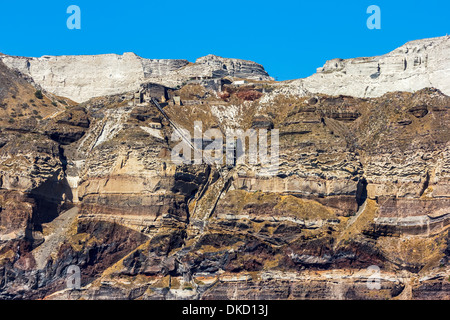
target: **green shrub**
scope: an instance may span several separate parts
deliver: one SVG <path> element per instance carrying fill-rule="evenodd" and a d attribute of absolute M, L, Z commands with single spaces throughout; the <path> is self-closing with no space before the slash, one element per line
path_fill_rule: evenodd
<path fill-rule="evenodd" d="M 41 99 L 43 99 L 43 95 L 41 90 L 37 90 L 35 93 L 36 98 Z"/>

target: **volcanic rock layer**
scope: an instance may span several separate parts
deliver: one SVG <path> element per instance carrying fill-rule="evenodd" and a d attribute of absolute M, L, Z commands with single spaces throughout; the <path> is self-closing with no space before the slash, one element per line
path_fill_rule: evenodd
<path fill-rule="evenodd" d="M 146 60 L 131 54 L 117 56 L 20 58 L 0 56 L 0 299 L 448 299 L 450 295 L 450 99 L 448 95 L 449 37 L 414 41 L 381 58 L 331 61 L 313 77 L 287 82 L 275 82 L 255 63 L 209 56 L 198 59 L 194 65 L 182 60 Z M 262 163 L 175 164 L 170 153 L 180 141 L 173 138 L 175 129 L 185 129 L 193 136 L 196 121 L 201 121 L 204 131 L 212 127 L 225 134 L 230 129 L 279 130 L 279 165 L 274 176 L 261 175 Z M 75 266 L 80 269 L 81 287 L 75 290 L 68 284 L 68 270 Z M 219 81 L 220 89 L 208 85 L 210 79 L 247 79 L 238 83 Z M 398 61 L 406 57 L 406 68 L 401 72 Z M 183 81 L 178 87 L 167 84 Z M 78 77 L 69 76 L 76 70 Z"/>

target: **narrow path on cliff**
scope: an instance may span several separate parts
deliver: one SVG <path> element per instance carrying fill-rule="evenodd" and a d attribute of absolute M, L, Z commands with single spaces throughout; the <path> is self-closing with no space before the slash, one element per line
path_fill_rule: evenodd
<path fill-rule="evenodd" d="M 38 247 L 33 250 L 32 253 L 37 265 L 37 269 L 41 270 L 45 267 L 48 260 L 52 253 L 56 251 L 62 243 L 69 235 L 68 230 L 77 216 L 79 211 L 79 207 L 74 207 L 62 213 L 50 223 L 46 224 L 47 228 L 51 229 L 52 232 L 47 236 L 45 236 L 45 241 Z"/>
<path fill-rule="evenodd" d="M 195 152 L 200 152 L 201 154 L 201 151 L 197 150 L 190 140 L 185 136 L 183 132 L 185 130 L 178 128 L 180 127 L 171 120 L 171 119 L 159 104 L 157 100 L 155 98 L 151 98 L 152 103 L 154 104 L 159 111 L 169 123 L 176 132 L 177 132 L 181 139 L 183 139 L 185 143 L 187 143 L 191 149 Z"/>
<path fill-rule="evenodd" d="M 192 212 L 189 212 L 189 225 L 188 230 L 194 234 L 196 234 L 191 245 L 194 246 L 201 238 L 201 236 L 208 227 L 208 221 L 213 215 L 216 208 L 217 204 L 224 193 L 226 193 L 231 184 L 233 173 L 233 167 L 231 170 L 222 168 L 222 167 L 214 162 L 208 155 L 203 153 L 203 150 L 197 149 L 190 139 L 184 134 L 185 130 L 181 127 L 177 125 L 163 109 L 154 97 L 150 100 L 180 137 L 195 153 L 199 153 L 208 165 L 215 167 L 219 175 L 218 179 L 214 179 L 213 175 L 211 175 L 203 190 L 200 191 L 196 197 Z M 181 250 L 175 254 L 175 258 L 185 271 L 183 273 L 185 278 L 194 286 L 196 291 L 198 286 L 195 282 L 191 281 L 191 271 L 182 261 L 182 257 L 186 252 Z"/>
<path fill-rule="evenodd" d="M 55 118 L 56 117 L 66 111 L 66 109 L 62 109 L 64 110 L 59 110 L 50 115 L 47 116 L 42 119 L 42 120 L 51 119 Z"/>

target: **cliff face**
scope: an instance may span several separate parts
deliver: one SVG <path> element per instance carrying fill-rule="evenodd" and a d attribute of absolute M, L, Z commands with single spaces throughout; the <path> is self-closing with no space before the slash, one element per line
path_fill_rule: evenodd
<path fill-rule="evenodd" d="M 450 54 L 450 45 L 449 36 L 444 37 L 412 41 L 382 56 L 351 59 L 334 59 L 326 62 L 323 67 L 318 69 L 317 73 L 308 78 L 295 81 L 296 84 L 311 92 L 333 95 L 348 95 L 358 97 L 378 97 L 388 92 L 397 91 L 405 91 L 412 92 L 427 87 L 439 88 L 445 94 L 450 95 L 450 84 L 448 80 L 448 75 L 450 68 L 450 62 L 448 58 Z"/>
<path fill-rule="evenodd" d="M 197 59 L 196 63 L 190 65 L 187 60 L 153 59 L 144 59 L 132 53 L 125 53 L 121 55 L 111 54 L 88 56 L 44 56 L 40 58 L 31 58 L 8 56 L 0 56 L 0 60 L 9 67 L 16 70 L 29 77 L 37 84 L 50 93 L 69 98 L 78 102 L 83 102 L 91 98 L 122 93 L 139 89 L 141 83 L 145 81 L 176 87 L 192 77 L 221 77 L 228 76 L 264 80 L 271 80 L 262 66 L 253 62 L 236 59 L 227 59 L 211 55 Z"/>
<path fill-rule="evenodd" d="M 258 176 L 261 166 L 247 163 L 228 166 L 174 164 L 170 154 L 176 143 L 170 139 L 174 128 L 153 103 L 135 104 L 128 94 L 97 97 L 78 105 L 68 101 L 65 106 L 55 98 L 57 111 L 37 119 L 27 127 L 16 128 L 16 122 L 3 125 L 0 134 L 0 275 L 0 298 L 93 299 L 448 299 L 450 295 L 450 233 L 450 164 L 449 97 L 436 88 L 426 88 L 413 92 L 392 91 L 375 98 L 311 94 L 292 83 L 251 81 L 243 86 L 225 85 L 219 93 L 192 82 L 169 93 L 180 98 L 182 104 L 160 103 L 172 124 L 193 131 L 195 121 L 202 121 L 204 129 L 259 128 L 279 128 L 280 164 L 276 177 Z M 206 57 L 195 64 L 211 65 L 215 71 L 224 63 L 228 72 L 249 74 L 252 63 Z M 81 269 L 81 290 L 66 290 L 67 268 L 73 264 Z M 4 99 L 10 96 L 13 88 L 24 90 L 31 85 L 11 70 L 5 69 L 10 85 Z M 372 289 L 373 269 L 377 270 L 378 289 Z"/>
<path fill-rule="evenodd" d="M 220 78 L 228 76 L 238 78 L 257 80 L 273 80 L 260 64 L 245 60 L 224 58 L 210 55 L 197 59 L 195 63 L 190 63 L 186 60 L 176 59 L 144 59 L 130 52 L 122 55 L 110 54 L 87 56 L 45 56 L 38 58 L 17 57 L 4 55 L 0 56 L 0 60 L 9 67 L 29 77 L 38 85 L 49 92 L 79 102 L 83 102 L 91 98 L 122 93 L 138 89 L 141 83 L 147 81 L 171 87 L 180 86 L 192 78 Z M 449 36 L 444 37 L 412 41 L 393 51 L 382 56 L 350 59 L 334 59 L 326 62 L 322 68 L 318 68 L 317 73 L 307 78 L 287 82 L 298 91 L 334 95 L 347 95 L 357 97 L 378 97 L 388 92 L 397 91 L 413 92 L 428 87 L 434 87 L 446 94 L 450 94 L 450 87 L 447 77 L 450 67 L 448 57 L 450 53 Z"/>

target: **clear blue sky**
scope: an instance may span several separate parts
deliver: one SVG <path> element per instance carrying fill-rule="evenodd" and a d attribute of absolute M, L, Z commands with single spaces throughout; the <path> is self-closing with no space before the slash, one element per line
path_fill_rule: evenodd
<path fill-rule="evenodd" d="M 144 58 L 182 58 L 191 61 L 208 54 L 252 60 L 262 64 L 271 75 L 281 80 L 291 79 L 309 76 L 328 59 L 378 55 L 386 53 L 411 40 L 450 34 L 450 0 L 409 1 L 401 0 L 304 1 L 300 0 L 254 1 L 239 0 L 203 1 L 139 1 L 135 0 L 121 1 L 86 0 L 20 1 L 0 1 L 0 53 L 25 56 L 90 54 L 134 52 Z M 381 8 L 381 30 L 370 30 L 366 27 L 367 7 L 374 4 Z M 66 13 L 68 5 L 78 5 L 81 9 L 81 30 L 69 30 L 65 24 L 70 15 Z"/>

